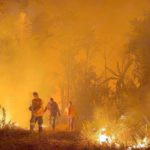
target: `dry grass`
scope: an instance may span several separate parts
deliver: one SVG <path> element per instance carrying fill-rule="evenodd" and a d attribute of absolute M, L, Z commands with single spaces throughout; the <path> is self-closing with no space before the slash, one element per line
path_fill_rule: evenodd
<path fill-rule="evenodd" d="M 18 129 L 4 129 L 0 130 L 0 150 L 102 150 L 100 149 L 104 150 L 108 149 L 112 150 L 115 148 L 111 147 L 112 148 L 106 147 L 100 147 L 99 145 L 93 144 L 87 141 L 84 141 L 81 137 L 79 132 L 71 132 L 73 133 L 67 132 L 44 132 L 44 133 L 40 135 L 37 133 L 30 134 L 30 132 L 26 130 Z"/>
<path fill-rule="evenodd" d="M 77 149 L 78 142 L 80 137 L 79 138 L 79 133 L 75 132 L 71 133 L 67 132 L 55 132 L 51 133 L 45 132 L 44 133 L 40 135 L 37 133 L 30 134 L 30 132 L 25 130 L 19 129 L 2 129 L 4 130 L 0 130 L 0 150 L 72 150 Z"/>

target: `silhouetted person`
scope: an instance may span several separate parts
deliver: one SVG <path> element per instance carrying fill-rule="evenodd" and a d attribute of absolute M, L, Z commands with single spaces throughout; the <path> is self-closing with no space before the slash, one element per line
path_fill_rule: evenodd
<path fill-rule="evenodd" d="M 39 132 L 40 132 L 42 131 L 43 117 L 44 112 L 42 99 L 40 99 L 38 93 L 36 92 L 33 93 L 33 98 L 31 106 L 30 105 L 29 109 L 31 112 L 32 113 L 30 123 L 30 130 L 32 133 L 35 127 L 36 121 L 38 124 Z"/>
<path fill-rule="evenodd" d="M 68 125 L 69 131 L 73 131 L 74 127 L 75 117 L 76 113 L 71 101 L 70 101 L 66 110 L 67 112 L 68 121 Z"/>
<path fill-rule="evenodd" d="M 60 111 L 58 105 L 54 100 L 55 99 L 51 98 L 50 99 L 45 109 L 45 112 L 47 109 L 50 113 L 50 123 L 52 127 L 53 130 L 55 130 L 57 116 L 60 116 Z"/>

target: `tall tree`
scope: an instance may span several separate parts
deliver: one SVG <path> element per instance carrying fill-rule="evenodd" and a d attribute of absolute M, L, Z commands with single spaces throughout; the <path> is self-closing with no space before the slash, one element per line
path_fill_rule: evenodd
<path fill-rule="evenodd" d="M 131 56 L 132 57 L 134 58 L 136 66 L 136 71 L 133 73 L 137 73 L 135 74 L 138 75 L 139 80 L 142 87 L 150 86 L 150 77 L 149 79 L 150 73 L 150 58 L 149 60 L 150 55 L 149 51 L 150 47 L 150 28 L 149 30 L 150 22 L 150 15 L 148 15 L 142 20 L 136 20 L 133 22 L 134 28 L 129 44 L 129 52 Z"/>

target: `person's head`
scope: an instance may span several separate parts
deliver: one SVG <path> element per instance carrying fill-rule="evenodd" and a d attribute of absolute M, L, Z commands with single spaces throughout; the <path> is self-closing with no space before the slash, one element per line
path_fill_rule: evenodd
<path fill-rule="evenodd" d="M 39 98 L 39 96 L 37 92 L 33 92 L 33 97 L 35 98 Z"/>
<path fill-rule="evenodd" d="M 70 106 L 68 107 L 72 106 L 72 102 L 70 100 L 68 105 Z"/>
<path fill-rule="evenodd" d="M 50 101 L 52 104 L 54 101 L 54 100 L 51 96 Z"/>

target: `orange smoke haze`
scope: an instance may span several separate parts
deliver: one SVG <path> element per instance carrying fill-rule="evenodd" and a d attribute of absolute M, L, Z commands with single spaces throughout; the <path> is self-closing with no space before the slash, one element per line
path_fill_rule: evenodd
<path fill-rule="evenodd" d="M 91 51 L 95 51 L 95 47 L 100 51 L 92 58 L 92 63 L 96 68 L 98 75 L 104 71 L 104 51 L 106 51 L 107 59 L 107 65 L 113 68 L 116 64 L 116 61 L 120 60 L 125 50 L 125 45 L 128 41 L 129 36 L 128 35 L 132 30 L 132 26 L 131 22 L 136 18 L 142 18 L 144 14 L 149 13 L 150 7 L 150 0 L 127 0 L 125 1 L 117 0 L 43 0 L 7 0 L 9 1 L 0 2 L 0 76 L 1 74 L 0 83 L 0 104 L 6 107 L 11 119 L 19 123 L 23 127 L 28 127 L 28 122 L 30 118 L 30 114 L 27 107 L 30 105 L 33 91 L 38 91 L 40 96 L 44 100 L 44 104 L 46 104 L 49 97 L 53 96 L 59 103 L 60 97 L 59 84 L 62 79 L 63 66 L 61 62 L 63 55 L 72 49 L 85 50 L 87 46 L 84 41 L 88 42 L 88 47 Z M 80 54 L 78 59 L 84 59 L 84 55 Z"/>

